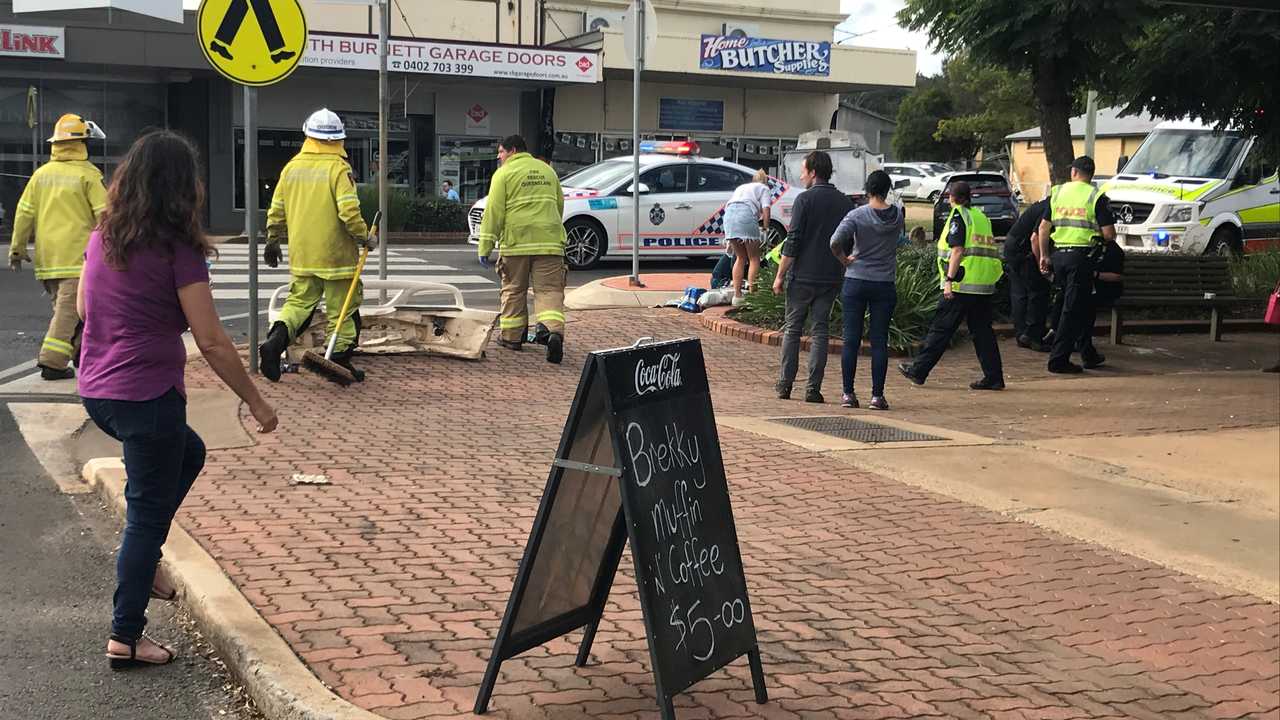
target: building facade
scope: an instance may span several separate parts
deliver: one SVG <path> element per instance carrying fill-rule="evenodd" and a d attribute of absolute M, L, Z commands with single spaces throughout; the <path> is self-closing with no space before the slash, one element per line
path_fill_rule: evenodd
<path fill-rule="evenodd" d="M 393 6 L 388 171 L 392 184 L 422 194 L 438 193 L 442 180 L 452 180 L 466 203 L 483 196 L 497 164 L 496 143 L 503 136 L 519 132 L 563 173 L 631 150 L 632 67 L 623 45 L 626 3 L 609 0 L 434 0 Z M 244 141 L 242 90 L 210 70 L 196 39 L 194 13 L 188 11 L 181 26 L 118 11 L 91 10 L 14 15 L 10 0 L 0 0 L 0 31 L 12 37 L 38 37 L 0 60 L 0 204 L 11 209 L 33 167 L 48 156 L 44 141 L 60 113 L 78 112 L 102 125 L 110 139 L 93 147 L 94 159 L 109 175 L 130 143 L 147 127 L 170 127 L 190 135 L 205 153 L 211 231 L 234 232 L 243 226 L 244 198 L 241 162 Z M 843 20 L 837 0 L 800 0 L 783 8 L 753 0 L 656 1 L 657 47 L 641 85 L 640 128 L 645 138 L 697 138 L 705 154 L 772 169 L 801 132 L 833 126 L 839 93 L 915 83 L 914 52 L 840 46 L 832 42 L 834 25 Z M 357 182 L 371 182 L 378 169 L 377 18 L 372 8 L 301 0 L 308 21 L 309 41 L 299 68 L 286 80 L 258 90 L 259 210 L 265 210 L 281 167 L 300 148 L 302 121 L 319 106 L 336 111 L 348 125 L 348 153 Z"/>
<path fill-rule="evenodd" d="M 1118 172 L 1119 159 L 1130 157 L 1160 120 L 1145 114 L 1120 117 L 1120 108 L 1099 108 L 1096 120 L 1094 158 L 1098 177 L 1108 177 Z M 1008 135 L 1010 164 L 1010 180 L 1015 190 L 1020 190 L 1024 202 L 1035 202 L 1046 196 L 1051 185 L 1040 129 L 1036 127 Z M 1085 115 L 1069 119 L 1074 155 L 1078 156 L 1084 154 L 1085 126 Z"/>

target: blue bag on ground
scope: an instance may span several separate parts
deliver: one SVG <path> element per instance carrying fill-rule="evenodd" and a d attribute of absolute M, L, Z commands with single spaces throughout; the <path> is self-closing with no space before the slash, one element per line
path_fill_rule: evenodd
<path fill-rule="evenodd" d="M 698 300 L 706 290 L 702 288 L 692 287 L 688 287 L 685 291 L 684 295 L 678 307 L 683 311 L 696 313 L 701 311 Z"/>

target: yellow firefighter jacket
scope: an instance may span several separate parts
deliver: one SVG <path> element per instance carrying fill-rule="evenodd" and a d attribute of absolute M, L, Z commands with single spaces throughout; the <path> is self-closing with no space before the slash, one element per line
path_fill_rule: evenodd
<path fill-rule="evenodd" d="M 347 279 L 354 275 L 357 258 L 357 240 L 363 241 L 369 232 L 362 217 L 356 188 L 341 141 L 323 141 L 307 138 L 299 154 L 288 162 L 281 173 L 267 217 L 267 236 L 269 241 L 288 241 L 290 273 L 295 276 L 313 276 L 328 280 Z"/>
<path fill-rule="evenodd" d="M 480 256 L 488 256 L 496 245 L 501 256 L 563 255 L 566 239 L 563 223 L 564 197 L 556 174 L 550 166 L 526 153 L 518 153 L 509 157 L 493 176 L 478 234 Z"/>
<path fill-rule="evenodd" d="M 96 226 L 107 202 L 102 173 L 89 161 L 86 143 L 79 141 L 65 141 L 52 144 L 52 161 L 38 168 L 28 182 L 16 208 L 9 257 L 26 258 L 27 243 L 35 236 L 35 276 L 40 280 L 79 278 L 88 237 Z"/>

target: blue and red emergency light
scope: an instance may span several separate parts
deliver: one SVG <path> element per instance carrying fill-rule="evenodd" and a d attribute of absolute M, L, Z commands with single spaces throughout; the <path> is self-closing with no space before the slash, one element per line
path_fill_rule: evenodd
<path fill-rule="evenodd" d="M 648 154 L 697 155 L 701 152 L 697 142 L 691 140 L 673 141 L 651 141 L 640 142 L 640 152 Z"/>

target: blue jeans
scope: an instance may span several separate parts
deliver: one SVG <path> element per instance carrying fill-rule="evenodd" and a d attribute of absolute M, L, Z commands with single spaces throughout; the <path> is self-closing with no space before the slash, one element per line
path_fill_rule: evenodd
<path fill-rule="evenodd" d="M 113 600 L 112 635 L 129 640 L 140 638 L 146 623 L 145 614 L 161 552 L 175 514 L 204 465 L 206 452 L 203 440 L 186 424 L 186 399 L 175 389 L 153 400 L 138 402 L 84 398 L 83 403 L 90 417 L 102 431 L 122 443 L 126 474 L 126 524 L 117 558 L 117 585 Z"/>
<path fill-rule="evenodd" d="M 890 323 L 897 300 L 895 283 L 890 281 L 874 281 L 846 278 L 842 290 L 842 300 L 844 327 L 842 366 L 843 393 L 853 394 L 858 355 L 863 334 L 864 315 L 870 310 L 870 324 L 869 337 L 872 359 L 872 397 L 883 397 L 888 363 L 888 336 Z"/>

